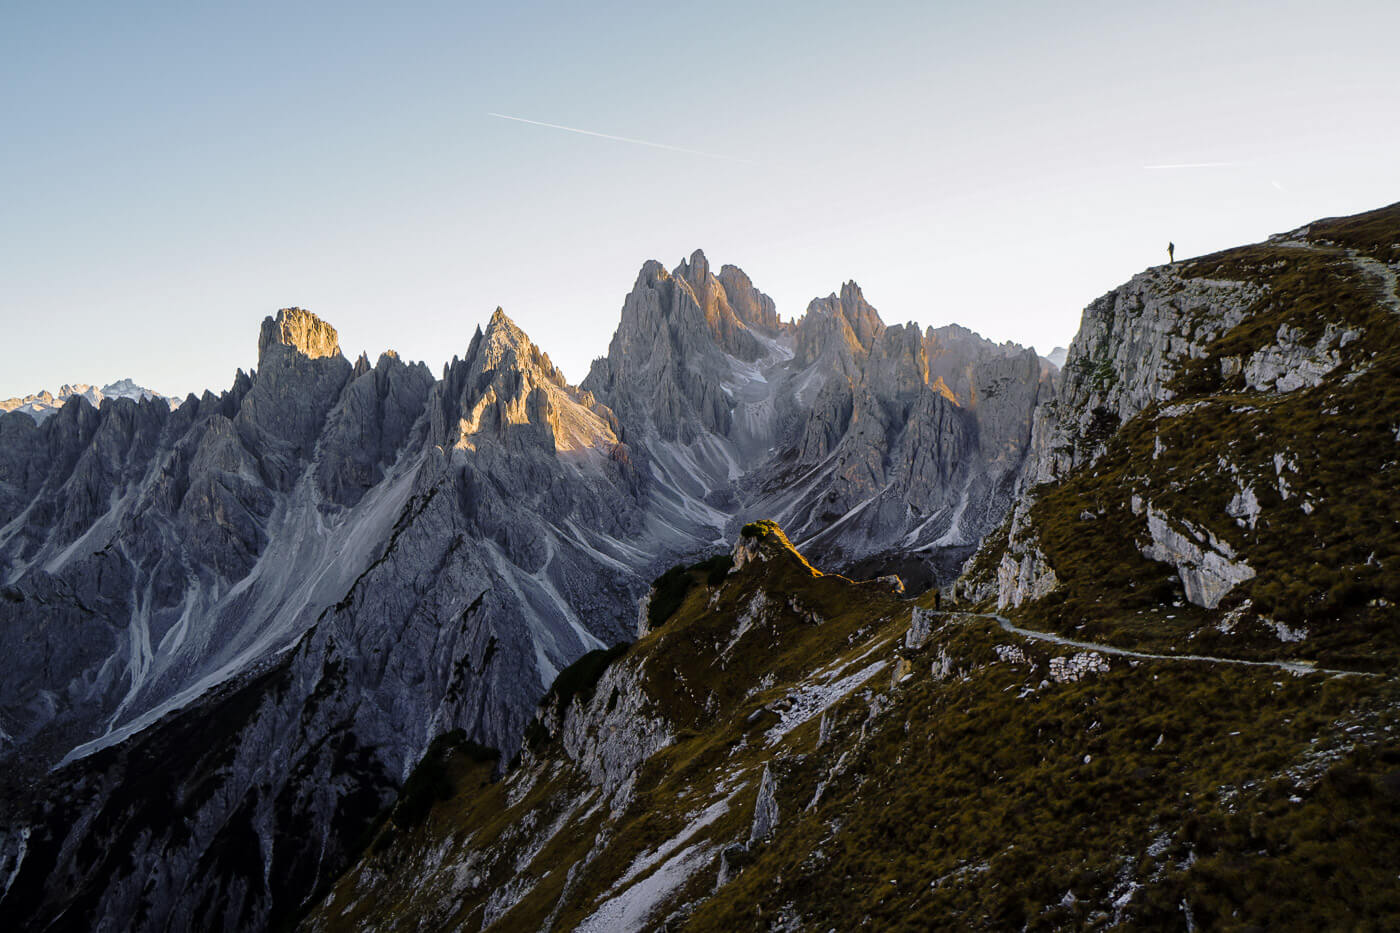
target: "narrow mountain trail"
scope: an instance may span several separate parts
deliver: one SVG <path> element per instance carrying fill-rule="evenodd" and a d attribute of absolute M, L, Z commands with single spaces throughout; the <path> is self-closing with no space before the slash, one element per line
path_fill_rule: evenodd
<path fill-rule="evenodd" d="M 1003 616 L 993 613 L 963 613 L 963 615 L 995 620 L 1006 632 L 1025 638 L 1099 653 L 1140 659 L 1185 662 L 1226 664 L 1255 667 L 1265 667 L 1283 670 L 1295 675 L 1302 675 L 1315 673 L 1336 676 L 1353 676 L 1372 677 L 1381 676 L 1375 673 L 1347 670 L 1320 668 L 1311 662 L 1278 660 L 1272 661 L 1262 661 L 1189 654 L 1175 655 L 1143 652 L 1097 643 L 1073 639 L 1055 633 L 1043 632 L 1019 627 Z"/>
<path fill-rule="evenodd" d="M 1356 255 L 1350 250 L 1352 263 L 1364 273 L 1381 280 L 1383 294 L 1382 301 L 1392 312 L 1400 314 L 1400 277 L 1389 265 L 1373 258 Z"/>
<path fill-rule="evenodd" d="M 1346 249 L 1335 246 L 1325 246 L 1302 240 L 1282 240 L 1275 245 L 1337 255 L 1347 259 L 1366 277 L 1378 281 L 1378 289 L 1381 293 L 1381 303 L 1394 313 L 1400 314 L 1400 277 L 1390 265 L 1373 258 L 1360 254 L 1356 249 Z"/>

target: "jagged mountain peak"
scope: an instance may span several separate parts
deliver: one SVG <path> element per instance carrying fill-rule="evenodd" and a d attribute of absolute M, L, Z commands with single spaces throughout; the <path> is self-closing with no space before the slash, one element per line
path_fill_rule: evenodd
<path fill-rule="evenodd" d="M 581 387 L 596 394 L 626 423 L 629 419 L 668 440 L 681 439 L 688 444 L 703 431 L 727 434 L 731 426 L 732 399 L 721 386 L 732 379 L 736 367 L 751 366 L 769 351 L 760 330 L 776 331 L 777 316 L 771 299 L 754 289 L 746 274 L 726 266 L 722 278 L 714 275 L 704 254 L 698 250 L 668 274 L 658 261 L 645 262 L 623 305 L 621 318 L 605 357 L 595 360 Z"/>
<path fill-rule="evenodd" d="M 493 313 L 484 332 L 478 330 L 479 338 L 474 338 L 472 350 L 468 356 L 474 372 L 480 374 L 497 370 L 513 370 L 528 371 L 537 378 L 533 381 L 546 381 L 563 388 L 568 385 L 564 375 L 538 345 L 498 306 Z"/>
<path fill-rule="evenodd" d="M 685 342 L 685 334 L 707 330 L 728 354 L 751 362 L 762 352 L 761 343 L 747 330 L 754 326 L 771 337 L 779 331 L 780 325 L 774 300 L 754 287 L 750 278 L 736 266 L 724 265 L 717 276 L 703 251 L 698 249 L 668 272 L 660 261 L 650 260 L 643 264 L 635 283 L 625 302 L 619 333 L 627 332 L 634 337 L 650 340 L 663 322 Z"/>
<path fill-rule="evenodd" d="M 513 452 L 537 449 L 549 455 L 564 451 L 591 451 L 609 456 L 618 445 L 615 417 L 606 407 L 598 405 L 590 393 L 571 385 L 550 359 L 502 309 L 496 308 L 484 331 L 479 326 L 464 359 L 454 359 L 445 371 L 441 406 L 433 413 L 433 436 L 436 444 L 446 448 L 480 450 L 482 438 L 499 438 Z"/>
<path fill-rule="evenodd" d="M 682 260 L 674 271 L 675 275 L 691 283 L 693 287 L 704 283 L 711 273 L 709 262 L 702 249 L 697 249 L 693 251 L 688 260 Z"/>
<path fill-rule="evenodd" d="M 885 326 L 876 309 L 866 301 L 858 285 L 853 280 L 842 284 L 839 294 L 834 292 L 824 298 L 813 299 L 796 325 L 796 357 L 800 365 L 806 366 L 825 356 L 841 371 L 849 375 L 852 360 L 868 351 Z"/>
<path fill-rule="evenodd" d="M 523 347 L 528 346 L 534 346 L 533 342 L 523 330 L 499 306 L 493 311 L 483 335 L 487 342 L 495 345 Z"/>
<path fill-rule="evenodd" d="M 276 345 L 288 347 L 311 359 L 340 355 L 337 330 L 313 313 L 297 307 L 280 309 L 275 317 L 269 316 L 262 323 L 258 342 L 259 366 L 269 348 Z"/>
<path fill-rule="evenodd" d="M 696 249 L 687 261 L 683 260 L 673 272 L 674 279 L 682 283 L 687 295 L 702 314 L 706 327 L 714 336 L 725 351 L 742 360 L 753 361 L 763 352 L 760 343 L 746 327 L 751 322 L 742 317 L 731 300 L 724 282 L 712 273 L 709 262 L 702 250 Z M 771 307 L 772 302 L 754 289 L 746 277 L 731 276 L 730 281 L 741 289 L 745 283 L 748 287 L 740 304 L 751 315 L 762 318 L 765 307 Z M 689 310 L 689 302 L 681 301 L 676 307 L 683 313 Z"/>
<path fill-rule="evenodd" d="M 748 325 L 756 326 L 772 336 L 783 328 L 773 299 L 757 289 L 747 274 L 737 266 L 726 264 L 721 267 L 718 278 L 736 315 Z"/>
<path fill-rule="evenodd" d="M 840 293 L 840 301 L 842 312 L 850 323 L 862 345 L 868 345 L 884 326 L 879 315 L 865 298 L 859 285 L 852 279 L 843 284 Z"/>

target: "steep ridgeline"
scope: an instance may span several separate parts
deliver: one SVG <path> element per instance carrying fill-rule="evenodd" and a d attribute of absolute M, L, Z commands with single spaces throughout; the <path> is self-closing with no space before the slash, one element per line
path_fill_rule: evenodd
<path fill-rule="evenodd" d="M 1355 217 L 1321 221 L 1262 243 L 1146 271 L 1089 306 L 1067 357 L 1059 398 L 1037 410 L 1032 456 L 1021 481 L 1023 494 L 1005 529 L 988 538 L 959 587 L 960 593 L 1061 630 L 1134 644 L 1247 656 L 1281 654 L 1333 665 L 1390 670 L 1398 656 L 1394 639 L 1376 637 L 1394 626 L 1400 595 L 1400 532 L 1393 498 L 1400 476 L 1400 303 L 1396 290 L 1400 204 Z"/>
<path fill-rule="evenodd" d="M 800 545 L 836 565 L 899 570 L 921 585 L 949 576 L 985 533 L 1004 517 L 1029 443 L 1031 411 L 1053 391 L 1054 369 L 1030 351 L 1011 344 L 995 345 L 958 326 L 921 331 L 914 325 L 885 326 L 853 282 L 838 294 L 813 301 L 797 322 L 779 322 L 772 305 L 739 269 L 726 265 L 717 276 L 699 251 L 669 274 L 655 262 L 646 265 L 627 300 L 607 356 L 596 361 L 583 386 L 614 411 L 640 469 L 650 478 L 648 506 L 660 521 L 684 536 L 710 543 L 722 541 L 747 519 L 771 515 L 783 521 Z"/>
<path fill-rule="evenodd" d="M 496 747 L 515 747 L 535 702 L 560 669 L 587 651 L 634 632 L 642 520 L 631 507 L 636 479 L 604 410 L 576 388 L 499 312 L 439 381 L 390 355 L 352 365 L 339 354 L 334 330 L 305 312 L 285 311 L 263 324 L 258 370 L 221 397 L 191 398 L 177 409 L 108 399 L 99 410 L 71 404 L 39 427 L 24 414 L 3 418 L 5 590 L 0 603 L 0 634 L 14 674 L 0 683 L 7 776 L 0 842 L 0 912 L 35 929 L 251 929 L 291 913 L 343 864 L 344 854 L 436 734 L 459 728 Z M 41 769 L 66 756 L 67 764 L 44 778 Z"/>
<path fill-rule="evenodd" d="M 652 615 L 652 630 L 627 649 L 592 654 L 564 672 L 541 704 L 522 757 L 498 777 L 499 757 L 455 734 L 436 743 L 374 827 L 362 855 L 301 924 L 308 933 L 369 930 L 537 931 L 963 929 L 1384 928 L 1400 909 L 1393 877 L 1400 844 L 1400 751 L 1388 733 L 1400 724 L 1394 679 L 1122 654 L 1050 641 L 977 614 L 933 611 L 927 596 L 912 604 L 879 583 L 858 583 L 814 570 L 771 522 L 745 525 L 732 552 L 657 581 L 670 607 Z"/>

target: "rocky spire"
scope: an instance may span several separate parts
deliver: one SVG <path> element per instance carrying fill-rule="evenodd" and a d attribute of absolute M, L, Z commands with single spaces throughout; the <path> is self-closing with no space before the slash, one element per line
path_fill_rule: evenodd
<path fill-rule="evenodd" d="M 623 419 L 640 427 L 648 422 L 663 439 L 690 442 L 703 430 L 726 436 L 730 430 L 732 402 L 721 386 L 733 371 L 734 358 L 751 362 L 762 356 L 762 344 L 732 309 L 723 284 L 711 273 L 707 258 L 698 250 L 668 274 L 659 261 L 646 262 L 623 305 L 621 321 L 612 339 L 607 357 L 596 360 L 582 387 L 592 392 Z"/>
<path fill-rule="evenodd" d="M 866 301 L 860 288 L 856 282 L 852 280 L 843 284 L 840 294 L 840 303 L 842 311 L 861 344 L 868 347 L 878 333 L 883 330 L 884 326 L 876 310 Z"/>
<path fill-rule="evenodd" d="M 732 265 L 724 265 L 718 275 L 718 279 L 736 316 L 745 323 L 773 334 L 782 329 L 773 299 L 755 288 L 748 275 L 741 269 Z"/>
<path fill-rule="evenodd" d="M 743 360 L 752 361 L 761 354 L 760 344 L 747 329 L 744 322 L 733 308 L 725 287 L 719 279 L 712 274 L 710 265 L 702 250 L 697 249 L 687 261 L 682 261 L 672 273 L 678 285 L 683 282 L 681 299 L 689 298 L 702 312 L 706 326 L 726 352 Z"/>
<path fill-rule="evenodd" d="M 259 364 L 269 347 L 276 345 L 289 347 L 312 359 L 341 354 L 336 329 L 312 313 L 303 309 L 294 307 L 280 310 L 275 318 L 269 316 L 263 320 L 258 342 Z"/>
<path fill-rule="evenodd" d="M 824 298 L 813 300 L 796 326 L 796 360 L 799 366 L 806 366 L 825 356 L 832 368 L 850 375 L 851 361 L 864 355 L 885 327 L 878 313 L 864 298 L 859 286 L 852 280 L 842 285 L 839 295 L 834 293 Z"/>
<path fill-rule="evenodd" d="M 562 387 L 567 385 L 564 375 L 517 324 L 505 314 L 501 307 L 496 307 L 477 348 L 476 355 L 472 360 L 474 372 L 480 373 L 503 368 L 515 368 L 535 371 L 547 381 Z"/>

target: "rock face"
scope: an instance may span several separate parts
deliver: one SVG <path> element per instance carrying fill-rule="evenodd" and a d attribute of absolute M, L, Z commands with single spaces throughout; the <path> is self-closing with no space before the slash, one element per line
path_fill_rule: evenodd
<path fill-rule="evenodd" d="M 1210 610 L 1216 608 L 1224 596 L 1236 585 L 1254 577 L 1255 573 L 1244 561 L 1234 560 L 1235 554 L 1232 548 L 1209 533 L 1196 529 L 1188 523 L 1183 523 L 1184 531 L 1178 530 L 1166 514 L 1148 507 L 1147 522 L 1151 543 L 1143 548 L 1143 554 L 1151 559 L 1168 563 L 1176 567 L 1181 577 L 1187 601 Z"/>
<path fill-rule="evenodd" d="M 771 304 L 738 269 L 727 266 L 715 277 L 701 252 L 668 273 L 657 263 L 647 264 L 627 300 L 607 356 L 595 362 L 583 386 L 616 413 L 621 431 L 648 482 L 647 503 L 670 527 L 694 539 L 723 541 L 744 521 L 775 516 L 790 529 L 799 545 L 826 561 L 872 573 L 893 568 L 924 586 L 945 575 L 1005 513 L 1029 445 L 1031 412 L 1053 389 L 1054 372 L 1030 350 L 987 342 L 964 328 L 886 327 L 854 282 L 811 304 L 797 322 L 779 322 Z"/>
<path fill-rule="evenodd" d="M 1191 277 L 1178 266 L 1152 268 L 1090 304 L 1050 391 L 1035 410 L 1027 460 L 1017 479 L 1016 501 L 1006 532 L 982 544 L 1000 555 L 993 572 L 975 574 L 958 582 L 958 591 L 974 599 L 993 597 L 999 609 L 1014 608 L 1049 595 L 1061 582 L 1039 544 L 1030 513 L 1038 486 L 1054 483 L 1099 459 L 1117 429 L 1151 406 L 1172 401 L 1176 394 L 1167 386 L 1185 363 L 1204 356 L 1209 345 L 1242 322 L 1264 292 L 1256 283 Z"/>
<path fill-rule="evenodd" d="M 987 540 L 957 589 L 963 597 L 1053 615 L 1066 606 L 1094 604 L 1100 613 L 1149 576 L 1124 551 L 1172 567 L 1177 581 L 1173 601 L 1207 609 L 1204 624 L 1219 631 L 1260 633 L 1278 622 L 1266 612 L 1339 625 L 1349 607 L 1344 591 L 1379 593 L 1384 546 L 1355 556 L 1342 512 L 1356 522 L 1390 504 L 1372 489 L 1347 486 L 1339 476 L 1385 476 L 1394 470 L 1384 430 L 1388 355 L 1397 331 L 1394 242 L 1400 227 L 1400 209 L 1393 207 L 1352 218 L 1323 221 L 1256 245 L 1146 271 L 1086 307 L 1079 332 L 1068 351 L 1056 396 L 1036 409 L 1030 448 L 1015 507 L 1005 528 Z"/>
<path fill-rule="evenodd" d="M 258 342 L 258 351 L 260 360 L 268 349 L 275 345 L 289 348 L 310 359 L 341 355 L 336 330 L 313 314 L 300 308 L 289 308 L 280 310 L 275 318 L 270 317 L 264 320 Z"/>
<path fill-rule="evenodd" d="M 1021 482 L 1024 490 L 1059 477 L 1100 455 L 1105 441 L 1117 428 L 1154 403 L 1169 402 L 1175 395 L 1167 385 L 1185 361 L 1202 357 L 1211 343 L 1243 321 L 1249 307 L 1263 295 L 1258 284 L 1190 277 L 1175 265 L 1148 270 L 1086 307 L 1079 332 L 1068 350 L 1058 395 L 1043 414 L 1044 423 L 1037 426 L 1036 457 Z"/>
<path fill-rule="evenodd" d="M 760 780 L 749 839 L 750 844 L 763 841 L 771 837 L 777 828 L 779 819 L 779 810 L 776 798 L 776 784 L 770 768 L 765 764 Z"/>
<path fill-rule="evenodd" d="M 0 760 L 6 772 L 0 863 L 14 866 L 4 910 L 40 926 L 60 917 L 127 928 L 258 927 L 287 916 L 343 865 L 353 844 L 435 737 L 458 729 L 475 743 L 513 752 L 542 692 L 580 655 L 635 636 L 637 601 L 660 568 L 708 551 L 746 519 L 784 512 L 818 553 L 843 565 L 867 560 L 889 570 L 889 552 L 925 551 L 908 562 L 927 581 L 957 562 L 1005 510 L 1030 439 L 1030 411 L 1054 379 L 1030 350 L 992 344 L 961 328 L 886 327 L 852 282 L 787 324 L 741 270 L 727 265 L 716 274 L 699 251 L 672 271 L 648 262 L 627 299 L 608 354 L 576 388 L 501 310 L 438 378 L 390 353 L 347 361 L 334 328 L 304 309 L 285 309 L 261 323 L 257 366 L 220 395 L 191 396 L 174 409 L 157 398 L 72 398 L 41 423 L 23 412 L 0 416 L 0 642 L 15 670 L 0 683 Z M 670 739 L 662 732 L 630 732 L 619 720 L 604 737 L 570 739 L 622 805 L 631 761 Z M 93 824 L 125 855 L 116 861 L 82 844 Z M 616 717 L 641 715 L 621 701 Z"/>

